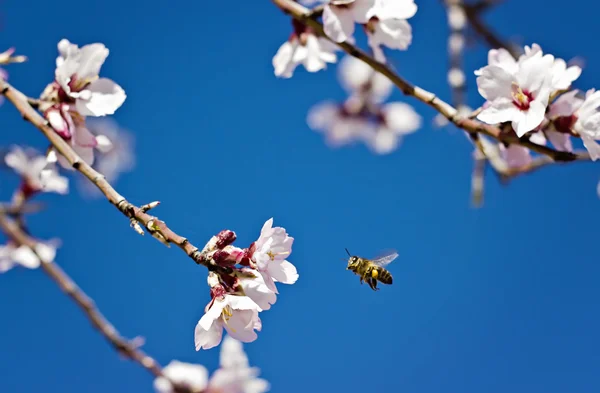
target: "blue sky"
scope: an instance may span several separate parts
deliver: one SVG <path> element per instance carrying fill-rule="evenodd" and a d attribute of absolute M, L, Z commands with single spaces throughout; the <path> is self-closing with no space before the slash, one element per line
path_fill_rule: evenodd
<path fill-rule="evenodd" d="M 295 286 L 282 286 L 276 305 L 262 315 L 263 329 L 257 341 L 245 346 L 253 365 L 259 366 L 275 392 L 298 393 L 309 391 L 447 393 L 529 393 L 598 392 L 600 354 L 596 245 L 600 201 L 594 191 L 600 175 L 597 165 L 586 163 L 548 168 L 502 187 L 489 174 L 484 208 L 470 208 L 471 146 L 458 130 L 431 128 L 432 110 L 408 99 L 427 120 L 423 129 L 407 138 L 396 154 L 376 156 L 360 145 L 331 150 L 304 122 L 308 108 L 320 100 L 345 98 L 333 68 L 313 75 L 299 69 L 290 81 L 274 78 L 270 58 L 290 33 L 290 22 L 268 1 L 171 3 L 140 1 L 66 2 L 2 2 L 1 48 L 14 46 L 31 61 L 9 67 L 11 83 L 29 95 L 38 95 L 53 77 L 57 41 L 64 37 L 79 45 L 101 41 L 112 51 L 102 71 L 125 89 L 129 97 L 114 119 L 136 135 L 137 168 L 117 182 L 117 189 L 134 203 L 163 202 L 155 213 L 192 242 L 202 244 L 221 229 L 234 229 L 243 248 L 256 239 L 264 221 L 271 217 L 296 238 L 291 258 L 301 277 Z M 145 349 L 164 365 L 173 359 L 204 364 L 211 370 L 217 366 L 218 350 L 194 351 L 193 330 L 209 298 L 205 269 L 195 265 L 181 252 L 134 233 L 122 216 L 103 199 L 83 199 L 75 187 L 69 196 L 44 195 L 50 209 L 29 219 L 31 231 L 40 238 L 60 237 L 64 242 L 57 259 L 126 337 L 145 336 Z M 2 316 L 0 327 L 0 392 L 59 391 L 63 393 L 152 392 L 152 377 L 136 365 L 120 359 L 43 272 L 16 269 L 0 277 Z M 587 65 L 576 86 L 584 89 L 600 86 L 600 57 L 592 31 L 600 5 L 574 0 L 569 8 L 542 0 L 508 1 L 487 17 L 500 32 L 525 44 L 539 43 L 543 49 L 567 60 L 582 55 Z M 449 100 L 446 82 L 446 19 L 438 0 L 421 0 L 413 21 L 414 41 L 409 51 L 392 55 L 397 68 L 404 77 Z M 401 256 L 389 267 L 395 283 L 375 293 L 345 269 L 344 248 L 369 257 L 386 248 L 396 248 Z M 0 146 L 16 143 L 45 148 L 45 140 L 8 105 L 1 106 Z M 479 44 L 469 53 L 465 66 L 472 71 L 485 63 L 486 49 Z M 3 173 L 0 188 L 2 199 L 8 199 L 17 180 Z M 470 104 L 481 104 L 469 72 Z M 406 100 L 397 91 L 390 100 Z"/>

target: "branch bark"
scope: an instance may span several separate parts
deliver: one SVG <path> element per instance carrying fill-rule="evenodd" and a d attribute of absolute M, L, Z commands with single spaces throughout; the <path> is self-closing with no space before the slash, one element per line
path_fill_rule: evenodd
<path fill-rule="evenodd" d="M 176 245 L 186 253 L 195 263 L 205 266 L 210 270 L 219 271 L 228 269 L 217 266 L 213 261 L 207 261 L 199 248 L 195 246 L 186 238 L 178 234 L 168 227 L 166 223 L 147 213 L 148 208 L 137 206 L 131 203 L 123 196 L 116 191 L 103 175 L 95 170 L 81 159 L 68 143 L 57 134 L 48 123 L 31 105 L 31 99 L 5 81 L 0 79 L 0 91 L 16 108 L 25 120 L 29 121 L 46 137 L 57 152 L 64 156 L 74 169 L 81 173 L 97 187 L 111 204 L 115 206 L 120 212 L 128 218 L 138 233 L 145 234 L 138 224 L 142 225 L 150 234 L 168 246 L 172 243 Z"/>

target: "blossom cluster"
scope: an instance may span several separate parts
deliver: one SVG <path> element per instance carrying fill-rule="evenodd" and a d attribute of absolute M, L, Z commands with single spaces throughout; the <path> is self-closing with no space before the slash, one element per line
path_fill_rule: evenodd
<path fill-rule="evenodd" d="M 272 217 L 263 225 L 259 238 L 247 248 L 243 249 L 233 246 L 236 236 L 233 231 L 225 230 L 212 237 L 201 252 L 205 263 L 216 268 L 210 269 L 207 280 L 210 290 L 211 299 L 205 309 L 205 313 L 195 327 L 195 350 L 214 348 L 221 342 L 224 329 L 234 338 L 243 342 L 251 342 L 257 339 L 257 332 L 263 328 L 259 313 L 270 308 L 275 303 L 279 292 L 275 283 L 292 284 L 296 282 L 299 276 L 294 265 L 287 261 L 292 249 L 294 238 L 289 236 L 283 227 L 273 227 Z"/>
<path fill-rule="evenodd" d="M 595 141 L 600 140 L 600 92 L 591 89 L 586 92 L 571 88 L 572 83 L 581 75 L 582 69 L 576 65 L 568 66 L 565 60 L 544 53 L 538 44 L 524 47 L 524 53 L 516 60 L 506 49 L 491 49 L 488 54 L 488 65 L 475 71 L 479 93 L 487 100 L 477 118 L 484 123 L 493 124 L 509 124 L 519 138 L 525 137 L 540 145 L 546 145 L 549 141 L 557 151 L 573 151 L 572 137 L 579 137 L 594 161 L 600 158 L 600 145 Z M 507 163 L 511 166 L 520 166 L 529 164 L 532 159 L 529 149 L 518 145 L 502 146 Z"/>
<path fill-rule="evenodd" d="M 372 68 L 362 61 L 350 56 L 346 56 L 339 65 L 338 74 L 341 84 L 350 96 L 342 103 L 328 101 L 315 105 L 309 112 L 307 120 L 309 126 L 314 130 L 324 132 L 329 146 L 340 146 L 358 141 L 363 142 L 376 154 L 387 154 L 395 150 L 399 145 L 403 137 L 416 131 L 421 127 L 422 119 L 409 104 L 398 102 L 383 103 L 390 95 L 393 87 L 392 83 L 386 76 L 375 72 Z"/>
<path fill-rule="evenodd" d="M 275 75 L 279 77 L 290 78 L 297 66 L 301 64 L 310 72 L 315 72 L 325 69 L 328 63 L 337 63 L 336 47 L 333 43 L 354 42 L 355 25 L 361 25 L 366 34 L 368 43 L 376 59 L 381 62 L 385 62 L 386 58 L 382 47 L 406 51 L 412 42 L 412 29 L 408 20 L 416 14 L 418 7 L 412 0 L 324 0 L 324 7 L 322 17 L 324 32 L 327 38 L 319 37 L 312 28 L 297 20 L 292 21 L 293 31 L 287 41 L 279 48 L 272 61 Z M 315 0 L 305 0 L 300 2 L 309 5 L 315 3 Z"/>
<path fill-rule="evenodd" d="M 175 393 L 176 389 L 173 384 L 180 388 L 186 389 L 191 392 L 220 393 L 228 392 L 233 393 L 263 393 L 269 390 L 269 383 L 265 380 L 258 377 L 259 369 L 255 367 L 250 367 L 248 358 L 244 351 L 241 343 L 230 336 L 226 336 L 221 346 L 219 367 L 209 379 L 207 369 L 201 365 L 182 362 L 175 360 L 171 361 L 163 370 L 165 377 L 158 377 L 154 382 L 154 387 L 157 393 Z"/>

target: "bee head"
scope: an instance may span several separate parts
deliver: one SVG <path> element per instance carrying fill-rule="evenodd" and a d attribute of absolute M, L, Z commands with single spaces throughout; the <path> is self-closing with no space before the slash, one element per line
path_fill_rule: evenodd
<path fill-rule="evenodd" d="M 354 266 L 358 260 L 358 257 L 354 256 L 350 256 L 348 260 L 347 270 L 352 268 L 353 264 Z"/>

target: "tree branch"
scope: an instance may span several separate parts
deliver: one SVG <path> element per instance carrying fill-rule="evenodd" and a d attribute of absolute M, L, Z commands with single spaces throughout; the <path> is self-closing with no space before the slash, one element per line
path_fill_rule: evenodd
<path fill-rule="evenodd" d="M 207 261 L 201 251 L 184 237 L 179 235 L 169 228 L 166 223 L 146 213 L 152 207 L 148 205 L 139 207 L 129 202 L 113 188 L 103 175 L 95 170 L 81 159 L 68 143 L 61 138 L 51 127 L 48 123 L 30 104 L 30 99 L 5 81 L 0 79 L 0 91 L 16 108 L 20 112 L 24 119 L 30 122 L 40 130 L 59 153 L 64 156 L 74 169 L 80 172 L 98 188 L 111 204 L 115 206 L 122 214 L 129 218 L 132 225 L 140 235 L 145 234 L 138 224 L 143 225 L 148 232 L 164 244 L 168 246 L 172 243 L 177 245 L 181 249 L 196 263 L 205 266 L 210 270 L 223 271 L 228 269 L 214 264 L 213 260 Z"/>
<path fill-rule="evenodd" d="M 507 182 L 518 176 L 527 174 L 535 171 L 549 165 L 556 164 L 558 163 L 551 160 L 550 157 L 544 156 L 540 156 L 534 158 L 530 164 L 524 166 L 512 168 L 507 168 L 501 175 L 503 181 Z M 589 161 L 590 159 L 589 153 L 586 151 L 580 151 L 576 153 L 577 157 L 577 161 Z"/>
<path fill-rule="evenodd" d="M 165 377 L 159 364 L 151 357 L 146 354 L 129 341 L 122 337 L 112 324 L 102 315 L 93 302 L 59 266 L 52 261 L 45 261 L 40 256 L 35 249 L 37 242 L 26 234 L 15 222 L 9 219 L 5 211 L 0 211 L 0 228 L 6 235 L 11 240 L 18 246 L 26 246 L 42 261 L 41 266 L 45 273 L 56 282 L 63 292 L 69 296 L 85 314 L 94 328 L 100 332 L 109 343 L 120 353 L 126 357 L 138 363 L 156 377 Z"/>
<path fill-rule="evenodd" d="M 376 71 L 384 75 L 406 95 L 412 97 L 433 108 L 458 127 L 471 134 L 481 133 L 508 144 L 518 144 L 538 153 L 550 156 L 555 161 L 572 161 L 578 159 L 577 155 L 569 152 L 561 152 L 548 147 L 536 144 L 525 138 L 518 138 L 514 132 L 504 132 L 497 126 L 485 124 L 469 118 L 461 116 L 454 107 L 440 99 L 434 94 L 410 83 L 397 74 L 385 64 L 379 62 L 354 45 L 345 42 L 336 44 L 347 53 L 363 61 L 369 65 Z M 272 0 L 282 11 L 309 26 L 319 35 L 328 38 L 324 33 L 322 23 L 311 18 L 311 11 L 305 7 L 291 0 Z"/>

